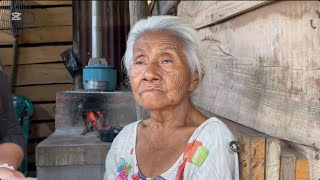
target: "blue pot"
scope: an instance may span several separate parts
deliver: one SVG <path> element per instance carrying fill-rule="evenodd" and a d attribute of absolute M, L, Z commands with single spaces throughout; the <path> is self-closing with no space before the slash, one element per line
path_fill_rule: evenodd
<path fill-rule="evenodd" d="M 90 66 L 89 65 L 84 68 L 83 69 L 83 85 L 85 90 L 88 91 L 87 84 L 88 81 L 106 81 L 108 85 L 107 86 L 107 92 L 114 91 L 116 87 L 117 73 L 116 69 L 110 68 L 103 64 L 95 64 Z"/>

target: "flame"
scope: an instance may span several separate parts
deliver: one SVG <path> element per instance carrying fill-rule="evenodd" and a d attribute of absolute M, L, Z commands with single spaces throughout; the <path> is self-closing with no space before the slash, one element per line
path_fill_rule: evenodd
<path fill-rule="evenodd" d="M 96 126 L 98 122 L 94 114 L 94 112 L 88 112 L 88 115 L 87 116 L 89 120 L 93 125 L 94 126 Z M 99 116 L 103 115 L 101 114 L 103 113 L 99 112 Z M 98 112 L 97 113 L 98 115 Z"/>

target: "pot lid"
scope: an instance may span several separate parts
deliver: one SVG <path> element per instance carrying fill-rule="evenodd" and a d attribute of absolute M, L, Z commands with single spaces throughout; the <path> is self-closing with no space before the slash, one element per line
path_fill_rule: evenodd
<path fill-rule="evenodd" d="M 108 65 L 107 61 L 103 58 L 90 58 L 87 66 L 86 67 L 101 68 L 107 68 L 108 66 Z"/>

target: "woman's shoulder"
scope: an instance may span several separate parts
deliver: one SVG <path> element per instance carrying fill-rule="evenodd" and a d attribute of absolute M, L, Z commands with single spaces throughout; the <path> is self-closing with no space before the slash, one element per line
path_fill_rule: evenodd
<path fill-rule="evenodd" d="M 219 142 L 227 141 L 229 142 L 235 140 L 234 136 L 228 127 L 220 120 L 214 117 L 212 117 L 208 119 L 200 126 L 199 132 L 200 131 L 198 136 L 197 139 L 201 139 L 204 141 L 210 142 L 214 142 L 221 141 Z"/>

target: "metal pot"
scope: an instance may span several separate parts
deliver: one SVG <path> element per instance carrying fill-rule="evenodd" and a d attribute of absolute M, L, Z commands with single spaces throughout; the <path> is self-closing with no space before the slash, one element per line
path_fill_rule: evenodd
<path fill-rule="evenodd" d="M 116 87 L 117 71 L 114 69 L 107 66 L 103 64 L 95 64 L 93 65 L 89 65 L 84 68 L 83 69 L 83 84 L 84 88 L 86 91 L 90 91 L 90 89 L 95 89 L 95 87 L 92 88 L 88 88 L 87 85 L 89 81 L 104 82 L 106 83 L 107 81 L 107 89 L 103 90 L 104 91 L 114 91 Z M 94 86 L 97 84 L 95 83 L 90 83 L 90 85 L 93 84 Z M 97 83 L 99 84 L 99 88 L 101 83 Z"/>
<path fill-rule="evenodd" d="M 86 87 L 88 91 L 106 91 L 108 88 L 108 83 L 107 81 L 103 81 L 89 80 L 85 80 L 86 82 Z"/>

